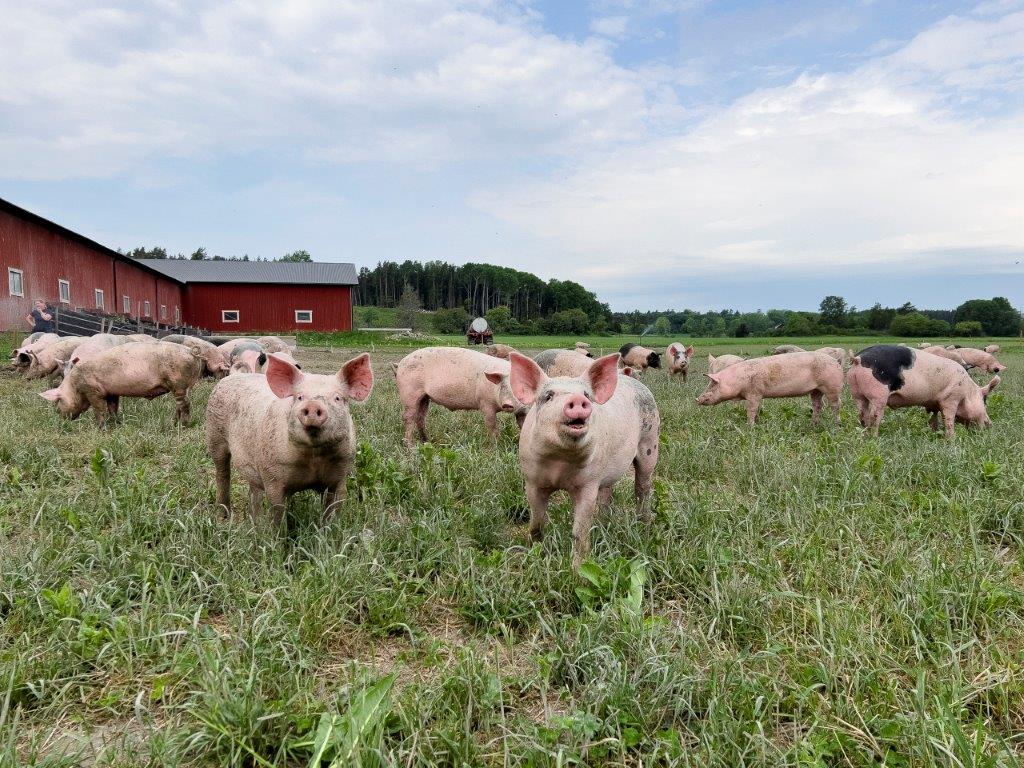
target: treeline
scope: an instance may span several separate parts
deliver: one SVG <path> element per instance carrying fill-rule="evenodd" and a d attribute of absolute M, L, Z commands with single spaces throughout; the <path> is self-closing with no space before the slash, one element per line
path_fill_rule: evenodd
<path fill-rule="evenodd" d="M 631 334 L 654 333 L 658 335 L 717 336 L 784 336 L 889 334 L 908 337 L 969 336 L 1013 336 L 1020 333 L 1022 325 L 1021 314 L 1003 297 L 970 300 L 951 310 L 918 309 L 909 302 L 899 307 L 886 307 L 878 303 L 862 311 L 850 306 L 841 296 L 829 296 L 821 301 L 818 312 L 805 312 L 779 309 L 744 313 L 728 310 L 701 313 L 689 310 L 613 313 L 609 326 L 611 330 Z"/>
<path fill-rule="evenodd" d="M 550 280 L 546 282 L 531 273 L 500 266 L 473 263 L 455 265 L 440 261 L 421 263 L 408 260 L 400 263 L 389 261 L 379 263 L 372 269 L 363 267 L 360 271 L 355 301 L 359 306 L 398 307 L 403 300 L 403 294 L 410 290 L 423 310 L 448 312 L 440 316 L 460 319 L 464 316 L 486 316 L 497 310 L 496 321 L 500 323 L 507 313 L 508 322 L 503 324 L 528 333 L 542 332 L 541 327 L 555 315 L 566 312 L 579 312 L 586 320 L 587 330 L 606 329 L 611 314 L 607 305 L 600 302 L 594 294 L 573 281 Z M 573 314 L 577 322 L 581 315 Z"/>
<path fill-rule="evenodd" d="M 118 250 L 118 252 L 135 259 L 201 260 L 220 261 L 293 262 L 311 262 L 312 258 L 308 251 L 298 250 L 287 253 L 277 259 L 270 259 L 263 257 L 250 258 L 248 254 L 225 256 L 209 254 L 206 248 L 200 247 L 187 256 L 181 253 L 172 255 L 164 248 L 157 245 L 151 248 L 139 247 L 126 251 Z"/>

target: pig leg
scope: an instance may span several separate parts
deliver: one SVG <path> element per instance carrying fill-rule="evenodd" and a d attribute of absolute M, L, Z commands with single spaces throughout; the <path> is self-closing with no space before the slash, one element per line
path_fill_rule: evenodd
<path fill-rule="evenodd" d="M 833 412 L 834 416 L 834 420 L 837 425 L 841 423 L 841 417 L 840 413 L 841 409 L 841 386 L 840 388 L 828 396 L 828 401 Z"/>
<path fill-rule="evenodd" d="M 403 412 L 403 419 L 405 426 L 405 435 L 404 439 L 406 446 L 411 448 L 414 444 L 413 437 L 413 431 L 418 429 L 420 440 L 424 442 L 428 440 L 425 426 L 426 422 L 426 416 L 429 405 L 429 398 L 424 395 L 411 405 L 406 405 Z"/>
<path fill-rule="evenodd" d="M 119 406 L 120 400 L 119 396 L 113 395 L 109 395 L 105 397 L 105 402 L 109 412 L 115 422 L 115 423 L 120 422 L 119 413 Z"/>
<path fill-rule="evenodd" d="M 420 440 L 424 442 L 428 441 L 428 436 L 426 428 L 426 421 L 430 403 L 429 398 L 425 397 L 420 401 L 416 415 L 416 424 Z"/>
<path fill-rule="evenodd" d="M 190 423 L 191 417 L 191 409 L 187 391 L 181 391 L 174 394 L 177 404 L 175 421 L 180 425 L 186 426 Z"/>
<path fill-rule="evenodd" d="M 271 485 L 265 486 L 264 491 L 271 507 L 271 514 L 273 525 L 275 530 L 280 530 L 284 517 L 286 499 L 283 485 Z"/>
<path fill-rule="evenodd" d="M 598 492 L 598 486 L 590 485 L 575 490 L 572 494 L 574 516 L 572 533 L 573 543 L 573 556 L 572 561 L 573 569 L 578 571 L 584 558 L 590 553 L 590 533 L 595 515 Z"/>
<path fill-rule="evenodd" d="M 932 431 L 938 431 L 938 411 L 933 411 L 930 414 L 929 425 Z"/>
<path fill-rule="evenodd" d="M 687 368 L 683 368 L 681 372 L 682 379 L 684 383 L 688 380 L 688 370 Z"/>
<path fill-rule="evenodd" d="M 651 500 L 653 485 L 653 472 L 657 462 L 658 455 L 657 451 L 658 447 L 656 441 L 652 445 L 645 446 L 642 442 L 633 463 L 635 476 L 634 489 L 638 515 L 644 520 L 649 522 L 652 518 L 651 511 Z"/>
<path fill-rule="evenodd" d="M 761 402 L 761 397 L 751 396 L 746 398 L 746 404 L 748 425 L 755 425 Z"/>
<path fill-rule="evenodd" d="M 498 436 L 497 415 L 497 411 L 493 409 L 482 409 L 483 417 L 489 440 L 496 443 Z"/>
<path fill-rule="evenodd" d="M 347 495 L 346 478 L 349 473 L 350 467 L 343 468 L 341 480 L 329 487 L 325 493 L 324 500 L 325 507 L 324 510 L 323 523 L 328 522 L 338 505 L 343 502 Z"/>
<path fill-rule="evenodd" d="M 216 505 L 224 507 L 230 518 L 230 481 L 231 469 L 230 465 L 231 457 L 230 453 L 227 449 L 226 443 L 215 447 L 211 446 L 211 452 L 215 468 L 216 484 Z"/>
<path fill-rule="evenodd" d="M 90 406 L 94 409 L 97 422 L 101 428 L 107 424 L 107 418 L 109 413 L 105 397 L 93 394 L 90 394 L 86 396 Z"/>
<path fill-rule="evenodd" d="M 820 419 L 820 414 L 822 403 L 822 394 L 819 390 L 815 390 L 810 393 L 812 408 L 812 424 L 817 425 Z"/>
<path fill-rule="evenodd" d="M 261 487 L 254 483 L 250 483 L 250 516 L 254 526 L 258 520 L 263 507 L 263 502 L 266 495 Z"/>
<path fill-rule="evenodd" d="M 872 400 L 869 404 L 869 413 L 868 417 L 869 425 L 873 436 L 877 437 L 879 433 L 879 429 L 885 410 L 887 402 L 887 398 L 883 400 Z"/>
<path fill-rule="evenodd" d="M 529 533 L 532 542 L 537 543 L 543 539 L 543 530 L 548 518 L 548 505 L 552 491 L 527 484 L 526 493 L 531 510 L 529 525 Z"/>
<path fill-rule="evenodd" d="M 610 505 L 613 495 L 614 488 L 613 484 L 608 486 L 602 487 L 599 489 L 597 505 L 603 509 Z"/>
<path fill-rule="evenodd" d="M 946 438 L 954 439 L 955 435 L 955 418 L 958 404 L 954 402 L 945 401 L 940 404 L 942 416 L 944 422 Z"/>

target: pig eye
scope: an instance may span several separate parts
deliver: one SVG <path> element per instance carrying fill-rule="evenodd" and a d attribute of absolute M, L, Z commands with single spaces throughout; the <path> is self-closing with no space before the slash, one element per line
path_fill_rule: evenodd
<path fill-rule="evenodd" d="M 335 395 L 333 399 L 334 399 L 334 402 L 339 402 L 339 404 L 342 400 L 342 397 L 339 395 Z"/>
<path fill-rule="evenodd" d="M 304 399 L 302 395 L 296 395 L 295 399 L 297 403 L 298 402 L 302 402 Z"/>
<path fill-rule="evenodd" d="M 548 392 L 545 396 L 544 398 L 544 402 L 549 402 L 553 399 L 553 395 L 554 396 L 552 392 Z"/>

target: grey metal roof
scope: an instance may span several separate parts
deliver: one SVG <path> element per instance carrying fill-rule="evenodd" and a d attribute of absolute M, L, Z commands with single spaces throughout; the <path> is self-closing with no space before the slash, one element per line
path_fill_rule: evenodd
<path fill-rule="evenodd" d="M 329 285 L 354 285 L 358 283 L 356 269 L 353 263 L 311 262 L 202 261 L 171 259 L 138 259 L 139 263 L 182 283 L 243 283 Z"/>

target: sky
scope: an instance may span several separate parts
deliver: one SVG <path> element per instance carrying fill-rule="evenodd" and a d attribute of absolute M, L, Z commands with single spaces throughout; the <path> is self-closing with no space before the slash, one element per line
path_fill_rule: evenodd
<path fill-rule="evenodd" d="M 491 262 L 582 283 L 615 309 L 815 309 L 823 295 L 840 294 L 857 307 L 910 301 L 922 308 L 951 308 L 968 298 L 1001 295 L 1024 307 L 1024 1 L 790 0 L 536 0 L 315 0 L 210 2 L 49 0 L 0 0 L 0 196 L 115 248 L 162 245 L 172 252 L 273 257 L 301 248 L 323 261 L 433 260 Z"/>

